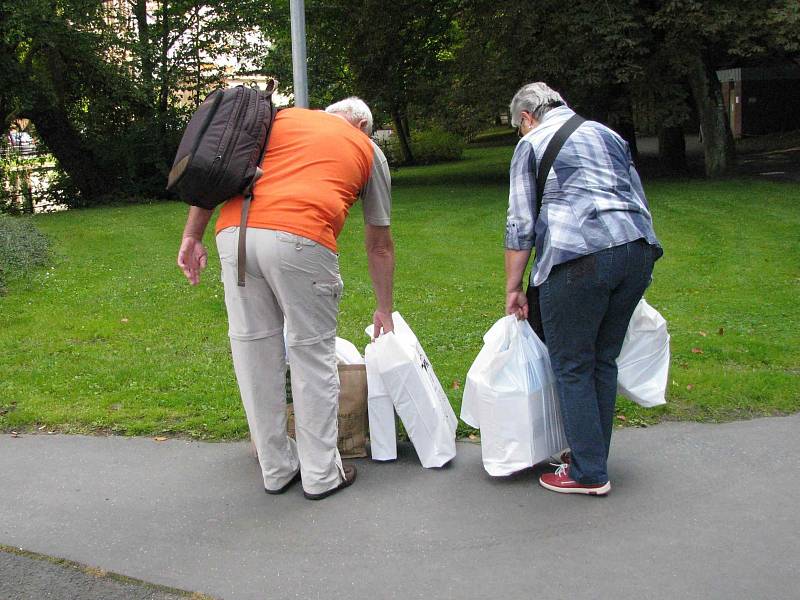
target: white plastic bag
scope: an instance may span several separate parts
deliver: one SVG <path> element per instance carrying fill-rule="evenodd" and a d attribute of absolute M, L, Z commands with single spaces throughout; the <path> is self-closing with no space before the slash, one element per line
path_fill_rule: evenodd
<path fill-rule="evenodd" d="M 335 337 L 335 347 L 336 359 L 338 364 L 364 364 L 365 361 L 355 345 L 349 341 L 339 337 Z"/>
<path fill-rule="evenodd" d="M 423 467 L 428 468 L 442 466 L 454 458 L 456 453 L 455 437 L 457 418 L 425 352 L 411 329 L 398 312 L 392 314 L 394 331 L 380 336 L 371 344 L 367 354 L 367 365 L 375 367 L 414 446 Z M 366 333 L 372 334 L 371 326 Z"/>
<path fill-rule="evenodd" d="M 370 343 L 365 350 L 368 396 L 368 413 L 370 437 L 370 454 L 372 459 L 379 461 L 395 460 L 397 456 L 397 450 L 394 406 L 391 397 L 387 392 L 377 368 L 377 363 L 373 357 L 374 349 L 374 344 Z"/>
<path fill-rule="evenodd" d="M 567 447 L 554 380 L 547 350 L 526 321 L 519 321 L 513 316 L 507 316 L 496 322 L 484 336 L 484 346 L 478 355 L 468 373 L 462 403 L 461 418 L 471 426 L 480 428 L 483 464 L 486 471 L 492 476 L 504 476 L 534 465 L 563 450 Z"/>
<path fill-rule="evenodd" d="M 643 407 L 651 407 L 666 404 L 665 396 L 668 378 L 670 355 L 669 336 L 665 319 L 642 298 L 634 311 L 617 361 L 618 373 L 618 392 Z"/>

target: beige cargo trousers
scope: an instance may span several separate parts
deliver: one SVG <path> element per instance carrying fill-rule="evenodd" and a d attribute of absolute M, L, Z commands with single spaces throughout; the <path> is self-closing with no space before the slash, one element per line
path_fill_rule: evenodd
<path fill-rule="evenodd" d="M 248 228 L 246 240 L 246 286 L 237 286 L 237 259 L 238 227 L 229 227 L 219 232 L 216 238 L 222 269 L 234 369 L 262 472 L 265 489 L 276 490 L 287 484 L 300 469 L 304 491 L 316 495 L 336 487 L 344 478 L 340 454 L 337 449 L 339 383 L 335 355 L 335 340 L 339 303 L 343 287 L 339 271 L 338 255 L 315 241 L 290 233 L 268 229 Z M 289 361 L 296 426 L 296 442 L 287 436 L 285 381 L 287 357 Z M 286 345 L 283 334 L 285 321 L 287 330 Z"/>

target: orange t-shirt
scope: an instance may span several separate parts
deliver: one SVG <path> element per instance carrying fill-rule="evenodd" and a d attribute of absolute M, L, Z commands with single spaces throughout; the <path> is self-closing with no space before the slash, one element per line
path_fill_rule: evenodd
<path fill-rule="evenodd" d="M 369 179 L 374 156 L 372 143 L 366 135 L 340 117 L 323 112 L 297 108 L 290 108 L 279 111 L 274 121 L 268 149 L 262 162 L 263 174 L 254 187 L 253 198 L 248 218 L 248 226 L 286 231 L 314 240 L 336 252 L 336 239 L 342 228 L 350 208 Z M 227 227 L 240 225 L 243 198 L 240 194 L 224 204 L 216 224 L 216 233 Z"/>

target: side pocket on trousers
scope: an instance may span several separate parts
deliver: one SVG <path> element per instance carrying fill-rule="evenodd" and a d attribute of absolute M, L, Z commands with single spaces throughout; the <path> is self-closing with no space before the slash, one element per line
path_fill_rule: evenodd
<path fill-rule="evenodd" d="M 316 281 L 312 283 L 315 295 L 331 297 L 338 299 L 341 297 L 343 289 L 343 283 L 340 279 L 339 281 Z"/>
<path fill-rule="evenodd" d="M 229 227 L 220 231 L 215 237 L 219 257 L 222 262 L 227 262 L 231 264 L 236 264 L 237 257 L 238 227 Z"/>

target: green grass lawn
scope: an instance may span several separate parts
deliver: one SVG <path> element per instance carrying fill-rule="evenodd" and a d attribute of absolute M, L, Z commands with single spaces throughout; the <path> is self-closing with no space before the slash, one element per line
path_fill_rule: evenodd
<path fill-rule="evenodd" d="M 0 299 L 0 430 L 88 432 L 187 436 L 210 439 L 242 438 L 248 433 L 230 362 L 223 297 L 213 239 L 209 234 L 211 260 L 200 288 L 189 287 L 174 262 L 187 207 L 176 202 L 74 211 L 36 217 L 37 225 L 54 240 L 55 257 L 51 267 L 26 280 L 11 280 L 8 294 Z M 669 320 L 673 357 L 667 407 L 645 410 L 620 400 L 620 424 L 643 424 L 665 419 L 725 420 L 800 411 L 800 309 L 800 191 L 794 185 L 741 180 L 711 182 L 688 180 L 646 184 L 658 233 L 667 253 L 656 265 L 655 280 L 646 297 Z M 393 231 L 397 247 L 396 306 L 417 333 L 458 413 L 466 371 L 482 345 L 482 335 L 504 311 L 503 238 L 507 191 L 506 176 L 511 147 L 468 149 L 465 160 L 447 165 L 404 169 L 394 174 Z M 367 274 L 360 210 L 356 207 L 340 239 L 341 267 L 346 289 L 341 308 L 339 334 L 363 349 L 374 303 Z"/>

